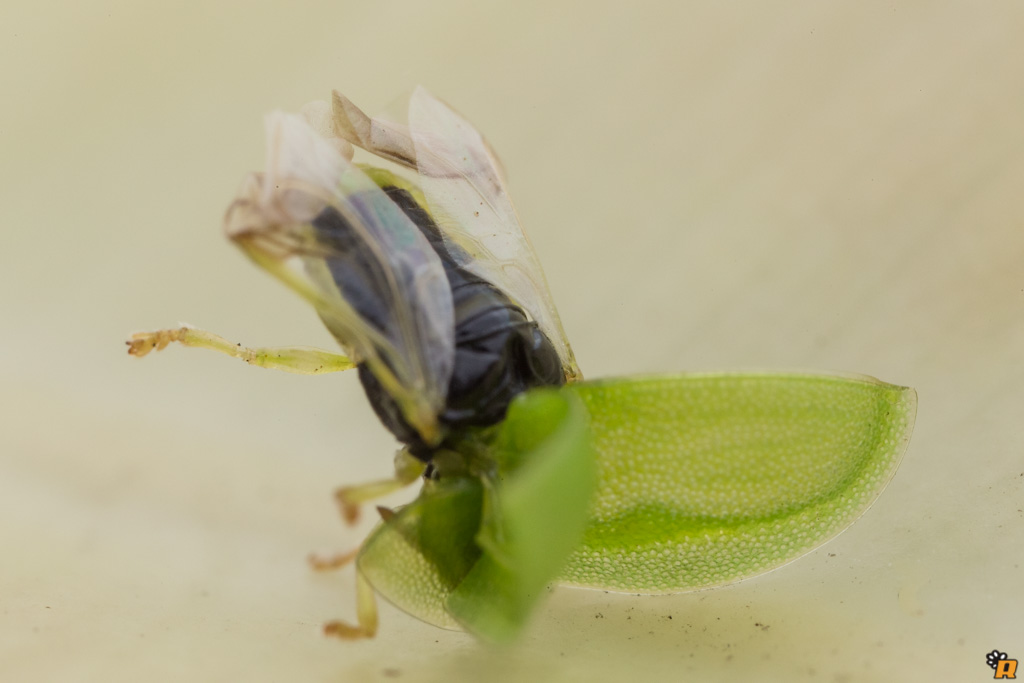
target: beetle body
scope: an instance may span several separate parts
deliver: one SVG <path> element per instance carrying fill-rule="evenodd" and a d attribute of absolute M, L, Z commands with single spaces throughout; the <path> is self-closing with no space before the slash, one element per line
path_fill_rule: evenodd
<path fill-rule="evenodd" d="M 383 185 L 382 189 L 421 232 L 443 265 L 453 303 L 455 332 L 454 364 L 444 407 L 437 420 L 448 434 L 465 428 L 487 426 L 497 423 L 503 418 L 512 399 L 532 387 L 564 385 L 565 376 L 558 353 L 549 339 L 518 305 L 494 285 L 457 264 L 431 215 L 418 204 L 410 192 L 395 185 Z M 369 256 L 369 246 L 355 237 L 352 227 L 337 210 L 327 206 L 313 222 L 318 239 L 332 245 L 332 257 L 326 261 L 332 277 L 342 294 L 365 320 L 383 334 L 396 327 L 393 311 L 386 306 L 375 285 L 382 280 L 375 273 L 376 261 Z M 367 364 L 359 364 L 359 377 L 373 409 L 384 424 L 419 459 L 429 461 L 435 446 L 427 443 L 403 416 L 399 407 Z"/>

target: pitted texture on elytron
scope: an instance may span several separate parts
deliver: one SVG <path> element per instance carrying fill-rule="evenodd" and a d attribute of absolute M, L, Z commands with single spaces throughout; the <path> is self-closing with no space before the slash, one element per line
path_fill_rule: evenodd
<path fill-rule="evenodd" d="M 419 550 L 411 545 L 400 533 L 375 533 L 363 550 L 358 561 L 361 566 L 365 562 L 377 569 L 367 578 L 375 590 L 385 597 L 394 596 L 400 599 L 399 608 L 429 623 L 449 629 L 460 629 L 459 625 L 443 608 L 452 588 L 445 584 L 435 566 L 429 562 Z M 381 567 L 401 567 L 402 571 L 379 571 Z"/>
<path fill-rule="evenodd" d="M 734 582 L 786 563 L 840 532 L 866 510 L 892 477 L 909 437 L 916 406 L 914 391 L 869 380 L 807 375 L 723 375 L 602 381 L 573 386 L 589 409 L 599 460 L 599 483 L 584 541 L 561 576 L 565 583 L 624 591 L 673 592 Z"/>

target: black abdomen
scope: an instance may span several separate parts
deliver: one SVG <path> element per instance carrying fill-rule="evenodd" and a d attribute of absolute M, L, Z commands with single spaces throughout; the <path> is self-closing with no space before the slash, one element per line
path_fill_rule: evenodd
<path fill-rule="evenodd" d="M 557 351 L 533 321 L 497 287 L 458 266 L 450 254 L 434 221 L 406 190 L 385 186 L 385 191 L 423 233 L 443 264 L 453 298 L 455 325 L 455 359 L 444 411 L 438 417 L 441 424 L 453 429 L 494 424 L 503 418 L 510 402 L 517 395 L 533 387 L 562 385 L 565 379 Z M 343 249 L 344 255 L 327 260 L 332 276 L 344 296 L 369 323 L 383 331 L 393 320 L 384 303 L 386 299 L 373 284 L 382 280 L 373 270 L 375 261 L 366 253 L 367 247 L 354 237 L 351 228 L 337 211 L 329 207 L 312 222 L 319 234 Z M 359 365 L 359 376 L 372 406 L 386 427 L 419 458 L 429 461 L 432 451 L 402 416 L 396 404 L 365 365 Z"/>

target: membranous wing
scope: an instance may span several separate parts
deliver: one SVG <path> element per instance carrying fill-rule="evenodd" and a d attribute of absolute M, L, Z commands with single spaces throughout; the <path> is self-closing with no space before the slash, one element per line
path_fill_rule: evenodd
<path fill-rule="evenodd" d="M 498 160 L 481 135 L 465 120 L 420 86 L 411 94 L 407 123 L 379 118 L 370 118 L 339 93 L 333 93 L 334 131 L 350 143 L 416 171 L 418 183 L 433 218 L 441 229 L 448 250 L 462 268 L 496 285 L 534 320 L 556 348 L 568 381 L 581 378 L 571 347 L 568 342 L 538 259 L 520 224 L 506 189 Z"/>
<path fill-rule="evenodd" d="M 268 154 L 266 173 L 249 176 L 224 220 L 228 236 L 254 260 L 312 303 L 330 331 L 356 361 L 365 363 L 427 444 L 440 440 L 437 416 L 443 409 L 454 360 L 454 327 L 452 298 L 442 263 L 418 228 L 386 194 L 351 161 L 351 148 L 318 125 L 317 110 L 309 110 L 304 117 L 275 111 L 266 118 Z"/>

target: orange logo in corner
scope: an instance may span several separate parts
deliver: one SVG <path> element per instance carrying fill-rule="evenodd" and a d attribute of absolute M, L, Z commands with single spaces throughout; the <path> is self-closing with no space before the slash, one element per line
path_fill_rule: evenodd
<path fill-rule="evenodd" d="M 994 679 L 1016 679 L 1016 672 L 1018 664 L 1018 660 L 1008 658 L 1007 653 L 994 650 L 986 655 L 986 659 L 988 666 L 994 670 Z"/>

